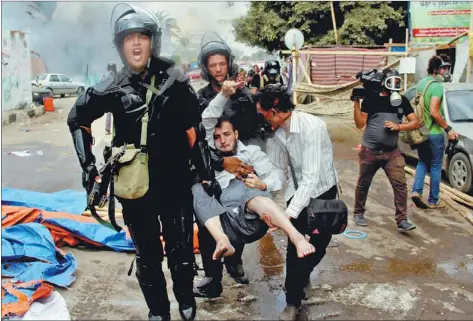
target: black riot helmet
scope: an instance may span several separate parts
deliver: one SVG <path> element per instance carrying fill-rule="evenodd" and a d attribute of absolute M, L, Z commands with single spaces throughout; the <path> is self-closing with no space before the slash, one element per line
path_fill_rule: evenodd
<path fill-rule="evenodd" d="M 129 4 L 121 3 L 116 5 L 112 12 L 111 21 L 111 26 L 113 34 L 113 43 L 117 49 L 124 66 L 129 66 L 128 65 L 122 51 L 123 40 L 128 34 L 137 32 L 147 34 L 151 39 L 151 55 L 156 58 L 159 57 L 161 48 L 161 36 L 162 32 L 156 17 L 148 11 Z"/>
<path fill-rule="evenodd" d="M 115 63 L 115 62 L 112 61 L 108 63 L 107 66 L 107 71 L 111 71 L 115 72 L 117 71 L 117 67 Z"/>
<path fill-rule="evenodd" d="M 209 81 L 211 77 L 209 73 L 207 65 L 208 63 L 208 57 L 217 54 L 223 55 L 227 58 L 228 70 L 229 77 L 233 77 L 233 71 L 232 69 L 234 57 L 230 48 L 225 42 L 218 34 L 213 32 L 204 34 L 201 41 L 201 49 L 198 58 L 199 65 L 201 69 L 201 76 L 204 80 Z"/>
<path fill-rule="evenodd" d="M 281 68 L 279 62 L 276 60 L 267 60 L 265 63 L 264 69 L 264 73 L 268 75 L 268 76 L 270 75 L 275 77 L 276 76 L 280 73 Z"/>

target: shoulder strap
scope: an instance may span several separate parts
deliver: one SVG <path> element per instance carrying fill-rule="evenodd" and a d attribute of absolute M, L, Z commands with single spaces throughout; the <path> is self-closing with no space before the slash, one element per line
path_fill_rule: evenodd
<path fill-rule="evenodd" d="M 287 153 L 287 155 L 288 161 L 292 176 L 294 184 L 296 190 L 298 189 L 298 185 L 295 173 L 289 153 Z"/>
<path fill-rule="evenodd" d="M 429 81 L 425 87 L 421 95 L 422 96 L 424 96 L 428 88 L 433 82 L 437 82 L 438 81 L 434 79 L 430 81 Z"/>
<path fill-rule="evenodd" d="M 297 180 L 295 173 L 289 153 L 287 153 L 287 157 L 293 180 L 295 189 L 297 190 L 298 189 L 298 185 Z M 341 187 L 339 183 L 337 183 L 337 198 L 342 192 Z M 334 165 L 333 166 L 334 172 L 337 177 L 337 174 Z"/>
<path fill-rule="evenodd" d="M 140 146 L 142 149 L 146 148 L 147 140 L 147 126 L 149 118 L 149 108 L 148 111 L 143 115 L 142 120 L 142 126 L 141 133 Z M 155 81 L 155 76 L 152 76 L 150 85 L 148 88 L 146 95 L 146 104 L 148 107 L 152 97 Z"/>
<path fill-rule="evenodd" d="M 434 79 L 430 81 L 429 81 L 425 87 L 421 95 L 422 99 L 424 99 L 425 95 L 426 92 L 428 88 L 432 83 L 437 82 L 439 82 L 438 81 Z M 422 108 L 420 110 L 422 111 L 425 120 L 425 117 L 425 101 L 423 101 L 423 106 L 419 106 Z M 430 126 L 427 127 L 428 130 L 430 131 L 430 130 L 433 126 L 435 122 L 434 123 L 433 118 Z M 424 119 L 424 123 L 425 121 Z"/>
<path fill-rule="evenodd" d="M 147 124 L 149 120 L 149 112 L 147 112 L 143 115 L 142 120 L 142 127 L 140 140 L 140 144 L 141 148 L 145 148 L 147 143 Z M 153 92 L 154 93 L 161 94 L 154 86 L 155 82 L 155 76 L 152 76 L 151 80 L 151 84 L 147 87 L 146 100 L 146 105 L 148 105 L 148 107 L 152 97 Z M 112 130 L 112 140 L 115 136 L 115 126 L 113 123 Z"/>

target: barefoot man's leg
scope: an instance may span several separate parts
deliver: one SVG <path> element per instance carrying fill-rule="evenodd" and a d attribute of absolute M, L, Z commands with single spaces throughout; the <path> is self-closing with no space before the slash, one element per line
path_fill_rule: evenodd
<path fill-rule="evenodd" d="M 220 259 L 223 255 L 224 257 L 233 255 L 235 253 L 235 249 L 231 244 L 227 235 L 224 233 L 222 225 L 221 226 L 220 216 L 209 218 L 204 224 L 216 242 L 216 248 L 212 258 L 215 260 Z"/>
<path fill-rule="evenodd" d="M 257 213 L 269 226 L 273 225 L 283 230 L 288 236 L 291 241 L 295 246 L 297 250 L 298 257 L 301 258 L 316 252 L 314 246 L 308 242 L 302 234 L 297 231 L 288 218 L 285 213 L 274 201 L 267 197 L 257 196 L 247 202 L 247 208 L 253 212 Z"/>

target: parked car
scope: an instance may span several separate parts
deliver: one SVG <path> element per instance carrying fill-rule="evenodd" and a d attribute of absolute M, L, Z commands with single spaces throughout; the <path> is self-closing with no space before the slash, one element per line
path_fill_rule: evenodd
<path fill-rule="evenodd" d="M 192 79 L 201 79 L 201 70 L 199 69 L 193 69 L 195 70 L 190 70 L 188 73 L 188 74 L 191 80 Z"/>
<path fill-rule="evenodd" d="M 61 74 L 51 74 L 41 74 L 36 77 L 36 79 L 32 80 L 32 85 L 48 89 L 55 95 L 61 95 L 63 98 L 66 94 L 73 95 L 79 95 L 83 93 L 87 87 L 86 84 L 79 82 L 73 82 L 67 75 Z"/>
<path fill-rule="evenodd" d="M 32 86 L 32 99 L 33 103 L 38 103 L 42 105 L 44 105 L 43 100 L 44 98 L 51 97 L 52 99 L 53 95 L 51 91 L 51 90 L 35 86 Z"/>
<path fill-rule="evenodd" d="M 473 95 L 473 84 L 465 84 L 467 83 L 456 84 L 446 83 L 442 85 L 444 89 L 444 97 L 442 100 L 443 113 L 448 125 L 452 127 L 459 135 L 459 140 L 455 147 L 453 152 L 449 155 L 445 154 L 443 164 L 443 168 L 449 181 L 451 186 L 462 192 L 469 193 L 473 193 Z M 416 150 L 412 150 L 409 146 L 400 140 L 399 145 L 401 150 L 406 156 L 418 158 Z M 416 88 L 412 87 L 406 91 L 405 96 L 410 100 L 416 95 Z M 448 138 L 445 134 L 445 145 L 448 146 Z"/>

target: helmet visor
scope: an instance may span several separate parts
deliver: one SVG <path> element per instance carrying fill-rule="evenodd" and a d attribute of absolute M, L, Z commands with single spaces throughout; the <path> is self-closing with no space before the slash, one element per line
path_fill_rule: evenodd
<path fill-rule="evenodd" d="M 396 91 L 400 91 L 402 87 L 402 78 L 398 76 L 390 76 L 385 79 L 385 84 L 384 82 L 385 87 L 389 90 Z"/>

